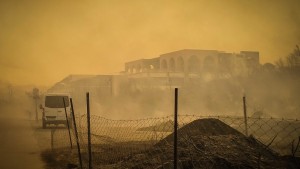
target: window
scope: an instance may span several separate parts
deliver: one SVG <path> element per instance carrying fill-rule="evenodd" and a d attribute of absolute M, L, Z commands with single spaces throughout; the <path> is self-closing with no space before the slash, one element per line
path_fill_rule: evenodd
<path fill-rule="evenodd" d="M 67 96 L 46 96 L 45 101 L 45 107 L 52 108 L 64 108 L 63 98 L 65 101 L 65 106 L 68 107 L 69 105 L 69 97 Z"/>

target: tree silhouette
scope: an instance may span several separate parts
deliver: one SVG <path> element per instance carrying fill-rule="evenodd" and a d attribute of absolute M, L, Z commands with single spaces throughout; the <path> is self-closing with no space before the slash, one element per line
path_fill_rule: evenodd
<path fill-rule="evenodd" d="M 294 71 L 299 69 L 300 67 L 300 50 L 298 45 L 296 45 L 295 49 L 287 56 L 283 58 L 279 58 L 275 63 L 276 66 L 281 70 L 289 70 Z"/>

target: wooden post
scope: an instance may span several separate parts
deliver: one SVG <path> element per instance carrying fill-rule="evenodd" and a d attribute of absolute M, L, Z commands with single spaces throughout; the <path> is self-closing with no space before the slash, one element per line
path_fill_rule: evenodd
<path fill-rule="evenodd" d="M 63 101 L 65 113 L 67 125 L 69 137 L 71 149 L 72 149 L 73 145 L 72 147 L 72 141 L 70 131 L 69 123 L 67 113 L 65 99 L 63 96 Z"/>
<path fill-rule="evenodd" d="M 248 136 L 248 132 L 247 119 L 247 111 L 246 102 L 246 98 L 247 97 L 243 96 L 243 104 L 244 116 L 245 130 L 245 135 Z"/>
<path fill-rule="evenodd" d="M 88 153 L 89 161 L 88 168 L 91 169 L 92 169 L 92 157 L 91 142 L 91 138 L 90 123 L 90 109 L 89 96 L 89 92 L 87 92 L 86 95 L 87 111 L 87 120 L 88 136 Z"/>
<path fill-rule="evenodd" d="M 72 98 L 70 98 L 71 110 L 72 115 L 73 119 L 73 123 L 74 127 L 76 140 L 78 153 L 78 156 L 81 169 L 83 168 L 82 166 L 82 162 L 81 153 L 80 146 L 79 142 L 77 129 L 76 122 L 75 114 L 73 106 Z"/>
<path fill-rule="evenodd" d="M 55 129 L 51 129 L 51 149 L 53 152 L 54 148 L 54 133 Z"/>
<path fill-rule="evenodd" d="M 178 117 L 178 111 L 177 113 L 178 109 L 177 110 L 178 106 L 178 88 L 175 88 L 175 99 L 174 114 L 174 169 L 177 169 L 178 160 L 177 149 L 177 137 L 178 121 L 177 123 Z"/>

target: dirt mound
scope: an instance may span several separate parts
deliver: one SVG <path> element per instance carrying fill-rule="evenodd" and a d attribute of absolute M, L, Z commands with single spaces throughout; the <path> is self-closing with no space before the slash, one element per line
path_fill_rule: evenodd
<path fill-rule="evenodd" d="M 217 119 L 212 118 L 208 118 L 206 119 L 200 119 L 193 121 L 190 123 L 184 126 L 178 130 L 178 138 L 184 137 L 201 136 L 213 136 L 228 135 L 243 136 L 243 134 L 228 125 L 221 121 Z M 159 142 L 158 144 L 165 142 L 173 143 L 173 139 L 174 137 L 173 133 L 172 133 L 164 139 Z"/>
<path fill-rule="evenodd" d="M 215 169 L 254 169 L 258 168 L 279 169 L 292 169 L 300 168 L 300 161 L 298 158 L 290 157 L 282 157 L 270 150 L 267 146 L 262 144 L 253 137 L 246 137 L 241 133 L 219 120 L 210 118 L 212 119 L 202 119 L 196 120 L 182 127 L 178 131 L 178 160 L 179 169 L 204 169 L 208 168 Z M 169 169 L 173 168 L 173 133 L 154 145 L 148 144 L 145 147 L 145 151 L 140 151 L 143 144 L 137 143 L 121 143 L 114 147 L 102 148 L 103 151 L 97 151 L 93 152 L 93 164 L 95 168 L 105 168 L 109 169 L 114 168 L 143 169 Z M 59 152 L 54 156 L 56 157 L 52 162 L 60 164 L 75 163 L 77 159 L 69 154 Z M 154 128 L 143 128 L 147 131 Z M 100 156 L 106 156 L 105 160 Z M 94 151 L 96 148 L 94 145 L 93 147 Z M 138 151 L 131 151 L 134 149 Z M 121 151 L 126 150 L 126 152 Z"/>
<path fill-rule="evenodd" d="M 186 125 L 179 129 L 178 133 L 180 134 L 180 132 L 184 133 L 188 133 L 191 135 L 219 135 L 225 135 L 230 134 L 237 135 L 241 135 L 241 133 L 234 129 L 229 126 L 221 121 L 217 119 L 212 118 L 209 118 L 205 119 L 199 119 L 192 122 Z M 168 120 L 170 121 L 159 123 L 157 124 L 152 126 L 139 128 L 137 131 L 147 131 L 168 132 L 173 132 L 174 130 L 174 123 L 172 120 Z M 181 127 L 180 124 L 179 127 Z"/>
<path fill-rule="evenodd" d="M 196 120 L 179 129 L 178 132 L 178 148 L 179 168 L 186 169 L 199 168 L 228 169 L 237 168 L 241 169 L 258 168 L 298 168 L 297 163 L 290 163 L 280 157 L 272 151 L 252 137 L 246 137 L 241 133 L 219 120 L 211 118 L 209 119 L 202 119 Z M 131 168 L 155 168 L 159 169 L 172 168 L 173 150 L 173 133 L 163 139 L 147 151 L 129 157 L 120 163 L 120 167 Z"/>
<path fill-rule="evenodd" d="M 212 118 L 208 118 L 206 119 L 199 119 L 194 121 L 190 123 L 178 130 L 178 134 L 188 133 L 190 136 L 199 135 L 206 135 L 210 136 L 223 135 L 230 135 L 228 134 L 242 136 L 243 134 L 233 128 L 221 121 L 217 119 Z"/>

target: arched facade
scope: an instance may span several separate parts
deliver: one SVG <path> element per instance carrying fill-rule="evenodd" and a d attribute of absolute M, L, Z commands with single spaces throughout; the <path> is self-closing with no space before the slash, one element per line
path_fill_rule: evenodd
<path fill-rule="evenodd" d="M 203 67 L 203 71 L 206 72 L 211 72 L 211 73 L 215 71 L 217 67 L 217 62 L 213 57 L 209 56 L 208 56 L 204 58 L 202 66 Z"/>
<path fill-rule="evenodd" d="M 184 61 L 182 57 L 180 55 L 178 58 L 177 56 L 176 63 L 176 71 L 181 72 L 185 71 L 184 70 Z"/>
<path fill-rule="evenodd" d="M 168 69 L 168 64 L 166 60 L 164 59 L 162 59 L 161 62 L 161 70 L 163 71 L 167 71 Z"/>
<path fill-rule="evenodd" d="M 197 50 L 187 49 L 163 54 L 158 57 L 151 59 L 143 59 L 125 63 L 125 73 L 130 73 L 157 72 L 166 72 L 183 73 L 187 74 L 189 73 L 201 75 L 208 73 L 215 73 L 227 71 L 228 72 L 232 72 L 236 70 L 240 70 L 238 66 L 247 62 L 248 67 L 251 67 L 251 65 L 259 65 L 259 53 L 255 52 L 241 52 L 241 54 L 226 53 L 214 50 Z M 249 57 L 252 58 L 249 62 Z"/>
<path fill-rule="evenodd" d="M 216 69 L 218 64 L 218 52 L 214 51 L 204 51 L 182 50 L 184 51 L 179 51 L 166 54 L 160 56 L 160 71 L 165 72 L 163 71 L 174 72 L 182 72 L 189 73 L 200 74 L 203 72 L 212 71 Z"/>
<path fill-rule="evenodd" d="M 158 58 L 153 58 L 155 59 L 143 59 L 130 62 L 125 63 L 125 72 L 130 74 L 139 73 L 155 71 L 158 71 L 160 67 L 159 60 Z"/>
<path fill-rule="evenodd" d="M 169 61 L 169 71 L 174 72 L 175 70 L 175 62 L 174 58 L 170 58 Z"/>
<path fill-rule="evenodd" d="M 191 73 L 196 73 L 200 72 L 200 67 L 201 65 L 199 60 L 197 56 L 193 55 L 194 56 L 190 56 L 188 60 L 188 65 L 187 69 L 188 67 L 188 72 Z"/>

